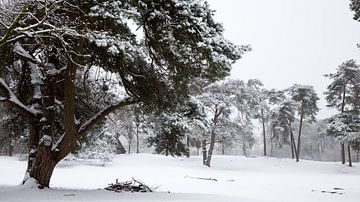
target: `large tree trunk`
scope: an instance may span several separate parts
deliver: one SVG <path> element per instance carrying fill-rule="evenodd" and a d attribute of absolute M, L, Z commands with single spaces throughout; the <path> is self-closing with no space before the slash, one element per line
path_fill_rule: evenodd
<path fill-rule="evenodd" d="M 301 113 L 300 119 L 299 132 L 298 137 L 297 148 L 296 157 L 296 161 L 299 162 L 300 155 L 301 135 L 302 130 L 303 120 L 304 113 L 302 111 Z"/>
<path fill-rule="evenodd" d="M 351 148 L 349 144 L 347 146 L 348 151 L 348 155 L 349 167 L 352 167 L 352 161 L 351 152 Z"/>
<path fill-rule="evenodd" d="M 54 156 L 51 150 L 51 148 L 44 146 L 46 145 L 41 145 L 43 146 L 40 146 L 37 152 L 35 160 L 33 166 L 29 171 L 28 175 L 38 181 L 39 187 L 40 188 L 49 187 L 51 177 L 54 169 L 58 161 Z"/>

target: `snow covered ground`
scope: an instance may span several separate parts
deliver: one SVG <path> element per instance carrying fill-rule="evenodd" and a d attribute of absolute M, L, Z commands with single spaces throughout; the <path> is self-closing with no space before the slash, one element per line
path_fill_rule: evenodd
<path fill-rule="evenodd" d="M 17 186 L 22 179 L 25 170 L 26 162 L 17 160 L 16 158 L 0 157 L 0 201 L 12 202 L 23 201 L 54 201 L 58 202 L 71 201 L 86 201 L 157 202 L 163 201 L 190 202 L 255 202 L 259 201 L 282 202 L 296 201 L 311 202 L 358 202 L 360 198 L 360 164 L 355 163 L 354 167 L 350 168 L 335 162 L 326 162 L 302 161 L 298 163 L 290 159 L 262 158 L 264 157 L 251 158 L 232 156 L 213 156 L 213 166 L 209 168 L 202 166 L 200 157 L 182 158 L 176 158 L 146 154 L 138 155 L 120 155 L 111 163 L 104 163 L 92 160 L 63 161 L 55 170 L 51 183 L 52 189 L 39 190 Z M 132 177 L 142 181 L 153 187 L 158 187 L 156 193 L 117 193 L 100 190 L 118 178 L 120 182 L 130 180 Z M 198 178 L 210 178 L 213 180 L 200 179 Z"/>

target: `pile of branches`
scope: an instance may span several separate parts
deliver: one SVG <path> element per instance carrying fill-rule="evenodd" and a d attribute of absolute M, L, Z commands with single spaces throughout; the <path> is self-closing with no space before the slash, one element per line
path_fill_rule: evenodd
<path fill-rule="evenodd" d="M 132 178 L 132 180 L 124 182 L 118 182 L 118 179 L 116 179 L 116 183 L 112 183 L 107 187 L 104 189 L 106 190 L 118 192 L 153 192 L 153 191 L 150 187 L 139 181 Z"/>

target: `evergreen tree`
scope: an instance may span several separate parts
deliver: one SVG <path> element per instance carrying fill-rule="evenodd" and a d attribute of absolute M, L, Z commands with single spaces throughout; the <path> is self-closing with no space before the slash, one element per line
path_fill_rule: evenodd
<path fill-rule="evenodd" d="M 29 126 L 29 157 L 27 170 L 24 182 L 33 177 L 39 184 L 39 187 L 48 187 L 52 173 L 57 163 L 72 151 L 78 138 L 86 135 L 104 120 L 107 115 L 126 106 L 141 102 L 148 106 L 167 108 L 188 98 L 188 87 L 195 77 L 213 81 L 223 78 L 229 74 L 231 65 L 247 50 L 248 46 L 238 47 L 223 38 L 223 26 L 213 20 L 213 12 L 206 3 L 197 0 L 135 1 L 92 0 L 84 1 L 71 0 L 45 1 L 29 0 L 24 3 L 19 10 L 9 11 L 19 13 L 9 21 L 1 19 L 0 55 L 2 59 L 0 69 L 0 101 L 14 108 L 27 119 Z M 96 69 L 113 74 L 117 84 L 125 93 L 114 97 L 106 93 L 104 105 L 87 117 L 77 111 L 81 101 L 77 88 L 80 84 L 78 77 L 87 85 L 87 73 Z M 87 100 L 96 103 L 96 94 L 93 90 Z M 9 78 L 9 70 L 15 70 L 20 73 L 13 78 Z M 138 28 L 139 33 L 129 27 L 129 22 L 133 22 Z M 107 88 L 102 81 L 97 81 L 97 86 Z"/>
<path fill-rule="evenodd" d="M 319 100 L 315 91 L 312 86 L 294 84 L 296 85 L 291 86 L 288 90 L 292 100 L 293 100 L 296 105 L 296 111 L 300 117 L 299 130 L 297 146 L 296 159 L 296 161 L 299 161 L 300 155 L 301 135 L 304 118 L 310 121 L 311 122 L 316 121 L 315 116 L 319 109 L 317 105 L 317 101 Z"/>
<path fill-rule="evenodd" d="M 262 125 L 263 145 L 264 156 L 267 156 L 267 152 L 266 141 L 267 143 L 266 136 L 266 124 L 268 120 L 269 113 L 270 107 L 269 109 L 268 98 L 268 94 L 267 90 L 263 88 L 263 85 L 260 80 L 254 79 L 248 81 L 247 85 L 249 89 L 249 92 L 253 93 L 252 94 L 252 100 L 253 100 L 252 104 L 252 108 L 254 108 L 254 118 L 259 120 L 260 121 Z"/>
<path fill-rule="evenodd" d="M 350 60 L 341 64 L 337 69 L 336 73 L 328 74 L 324 76 L 332 80 L 331 84 L 327 87 L 327 91 L 325 93 L 328 104 L 327 106 L 333 108 L 337 109 L 339 113 L 333 117 L 329 119 L 329 128 L 328 130 L 329 134 L 334 136 L 341 140 L 341 151 L 342 163 L 345 164 L 345 143 L 348 143 L 348 147 L 349 163 L 351 162 L 351 158 L 350 149 L 351 145 L 357 146 L 356 140 L 357 142 L 357 137 L 346 137 L 347 135 L 352 136 L 354 132 L 355 134 L 357 126 L 352 125 L 357 123 L 357 118 L 360 114 L 360 69 L 354 60 Z M 335 126 L 339 126 L 338 130 Z"/>

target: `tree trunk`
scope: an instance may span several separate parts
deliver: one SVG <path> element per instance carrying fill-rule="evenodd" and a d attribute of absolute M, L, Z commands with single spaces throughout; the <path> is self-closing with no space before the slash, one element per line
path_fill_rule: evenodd
<path fill-rule="evenodd" d="M 131 154 L 131 142 L 133 142 L 129 140 L 128 145 L 128 154 Z"/>
<path fill-rule="evenodd" d="M 341 143 L 341 156 L 342 164 L 345 164 L 345 147 L 344 143 Z"/>
<path fill-rule="evenodd" d="M 224 137 L 222 143 L 221 147 L 222 155 L 225 155 L 225 139 Z"/>
<path fill-rule="evenodd" d="M 266 140 L 266 135 L 265 126 L 265 122 L 263 109 L 261 110 L 262 120 L 263 135 L 264 152 L 264 156 L 267 156 Z"/>
<path fill-rule="evenodd" d="M 207 155 L 206 140 L 203 140 L 202 143 L 202 149 L 203 161 L 203 165 L 206 165 Z"/>
<path fill-rule="evenodd" d="M 341 109 L 341 113 L 343 113 L 345 109 L 345 105 L 346 93 L 346 84 L 345 84 L 343 89 L 342 102 Z M 345 161 L 345 147 L 344 143 L 341 143 L 341 156 L 342 164 L 343 164 L 347 163 Z"/>
<path fill-rule="evenodd" d="M 293 157 L 295 155 L 297 158 L 297 150 L 294 136 L 292 131 L 290 127 L 290 134 L 292 142 L 292 147 L 291 145 L 292 149 L 293 152 L 292 155 Z"/>
<path fill-rule="evenodd" d="M 245 157 L 247 156 L 246 147 L 245 143 L 243 141 L 242 147 L 243 153 Z"/>
<path fill-rule="evenodd" d="M 349 144 L 347 146 L 348 151 L 348 155 L 349 167 L 352 167 L 352 163 L 351 152 L 351 148 Z"/>
<path fill-rule="evenodd" d="M 50 181 L 53 171 L 55 167 L 58 162 L 54 157 L 51 151 L 51 148 L 47 147 L 43 145 L 44 146 L 40 146 L 37 152 L 35 161 L 34 162 L 33 166 L 29 171 L 29 173 L 28 173 L 30 177 L 36 179 L 39 184 L 39 188 L 42 188 L 49 187 Z"/>
<path fill-rule="evenodd" d="M 13 150 L 14 148 L 12 142 L 11 140 L 8 146 L 8 156 L 11 156 L 9 157 L 13 156 Z"/>
<path fill-rule="evenodd" d="M 136 153 L 139 154 L 139 137 L 138 128 L 137 126 L 136 139 Z"/>
<path fill-rule="evenodd" d="M 188 150 L 186 155 L 188 159 L 190 156 L 190 137 L 188 134 L 186 137 L 186 142 L 187 148 Z"/>
<path fill-rule="evenodd" d="M 296 161 L 299 162 L 300 154 L 300 146 L 301 140 L 300 142 L 301 138 L 301 134 L 302 130 L 303 120 L 304 113 L 302 112 L 301 111 L 300 121 L 299 132 L 298 137 L 297 148 L 296 157 Z"/>
<path fill-rule="evenodd" d="M 211 165 L 211 160 L 214 148 L 215 142 L 215 126 L 212 130 L 210 140 L 210 144 L 208 154 L 206 161 L 206 166 L 210 167 Z"/>
<path fill-rule="evenodd" d="M 292 132 L 290 132 L 290 140 L 291 154 L 293 160 L 295 158 L 294 151 L 294 142 Z"/>

